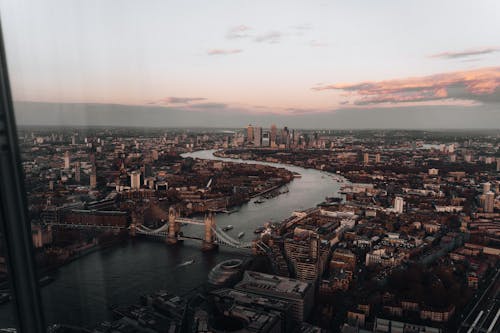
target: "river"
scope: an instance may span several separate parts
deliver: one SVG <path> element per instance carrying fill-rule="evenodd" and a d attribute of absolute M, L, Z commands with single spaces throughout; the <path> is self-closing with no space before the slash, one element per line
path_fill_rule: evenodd
<path fill-rule="evenodd" d="M 55 281 L 41 289 L 42 297 L 47 324 L 61 323 L 91 327 L 98 322 L 111 319 L 108 307 L 113 304 L 132 304 L 137 302 L 140 295 L 162 289 L 178 294 L 186 293 L 204 283 L 210 270 L 220 261 L 248 255 L 240 251 L 222 247 L 217 252 L 205 253 L 200 251 L 201 244 L 195 241 L 188 241 L 176 246 L 168 246 L 161 242 L 133 239 L 123 244 L 100 251 L 89 254 L 62 267 L 57 272 Z M 234 225 L 234 229 L 227 232 L 234 237 L 243 230 L 245 234 L 242 240 L 249 241 L 255 237 L 253 230 L 268 221 L 279 221 L 289 216 L 295 210 L 309 208 L 323 201 L 326 196 L 337 195 L 340 185 L 330 174 L 316 170 L 281 164 L 221 158 L 213 156 L 214 149 L 183 154 L 184 157 L 221 160 L 244 163 L 264 164 L 284 168 L 298 173 L 303 177 L 294 179 L 288 186 L 289 192 L 267 200 L 261 204 L 254 204 L 255 199 L 239 207 L 238 211 L 231 214 L 220 213 L 215 217 L 218 226 Z M 13 327 L 13 321 L 10 302 L 0 306 L 0 327 Z M 194 226 L 185 226 L 182 231 L 197 233 Z M 194 264 L 186 266 L 178 265 L 193 258 Z"/>

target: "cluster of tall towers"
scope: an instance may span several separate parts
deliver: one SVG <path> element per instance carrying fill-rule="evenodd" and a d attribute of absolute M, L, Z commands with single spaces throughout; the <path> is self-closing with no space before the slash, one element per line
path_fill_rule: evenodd
<path fill-rule="evenodd" d="M 74 181 L 77 183 L 81 183 L 81 170 L 82 164 L 80 161 L 76 161 L 73 163 L 71 163 L 71 155 L 69 151 L 65 151 L 63 159 L 64 161 L 64 170 L 69 171 L 74 171 Z M 89 154 L 89 159 L 92 165 L 90 174 L 89 175 L 89 186 L 91 189 L 95 189 L 97 185 L 97 179 L 95 161 L 95 155 Z"/>
<path fill-rule="evenodd" d="M 294 130 L 290 131 L 286 126 L 283 129 L 279 130 L 275 124 L 272 124 L 269 130 L 264 130 L 260 127 L 254 126 L 250 124 L 246 129 L 246 143 L 252 145 L 256 147 L 269 147 L 274 148 L 283 145 L 287 147 L 294 142 Z"/>

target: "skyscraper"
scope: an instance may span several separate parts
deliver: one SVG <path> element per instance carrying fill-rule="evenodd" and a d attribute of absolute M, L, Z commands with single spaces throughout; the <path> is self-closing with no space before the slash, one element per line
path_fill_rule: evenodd
<path fill-rule="evenodd" d="M 404 205 L 404 201 L 402 197 L 395 197 L 394 202 L 394 211 L 397 213 L 403 213 Z"/>
<path fill-rule="evenodd" d="M 133 189 L 140 189 L 141 185 L 141 172 L 139 171 L 132 171 L 130 175 L 130 181 L 132 190 Z"/>
<path fill-rule="evenodd" d="M 283 144 L 287 147 L 289 147 L 290 141 L 289 135 L 289 131 L 287 127 L 286 126 L 282 129 L 281 134 L 281 144 Z"/>
<path fill-rule="evenodd" d="M 277 128 L 275 124 L 273 124 L 271 125 L 270 134 L 270 146 L 272 147 L 276 147 L 277 141 Z"/>
<path fill-rule="evenodd" d="M 66 151 L 64 155 L 64 169 L 70 169 L 70 152 L 68 151 Z"/>
<path fill-rule="evenodd" d="M 94 164 L 92 167 L 92 170 L 90 174 L 90 187 L 91 189 L 95 189 L 97 185 L 97 181 L 96 168 Z"/>
<path fill-rule="evenodd" d="M 262 145 L 262 128 L 260 127 L 254 127 L 253 130 L 254 134 L 253 132 L 254 137 L 253 140 L 254 146 L 259 147 Z"/>
<path fill-rule="evenodd" d="M 265 147 L 269 147 L 270 145 L 270 133 L 268 132 L 263 132 L 262 135 L 262 146 Z"/>
<path fill-rule="evenodd" d="M 254 129 L 252 125 L 250 123 L 247 127 L 247 141 L 248 143 L 253 142 L 254 138 Z"/>
<path fill-rule="evenodd" d="M 485 193 L 484 207 L 483 205 L 484 212 L 489 213 L 490 213 L 494 212 L 494 208 L 495 194 L 491 191 L 489 191 Z"/>
<path fill-rule="evenodd" d="M 369 162 L 369 155 L 368 153 L 364 153 L 363 158 L 363 162 L 366 166 Z"/>

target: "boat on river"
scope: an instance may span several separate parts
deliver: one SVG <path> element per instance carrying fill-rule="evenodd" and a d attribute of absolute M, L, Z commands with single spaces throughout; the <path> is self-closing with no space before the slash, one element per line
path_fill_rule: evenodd
<path fill-rule="evenodd" d="M 238 238 L 240 239 L 246 234 L 244 232 L 240 232 L 238 235 Z"/>
<path fill-rule="evenodd" d="M 228 225 L 222 228 L 223 231 L 228 231 L 234 228 L 233 225 Z"/>
<path fill-rule="evenodd" d="M 255 234 L 259 234 L 263 232 L 265 229 L 265 227 L 264 226 L 260 226 L 258 227 L 254 230 L 254 231 Z"/>
<path fill-rule="evenodd" d="M 196 261 L 193 259 L 189 260 L 188 260 L 178 265 L 178 267 L 182 267 L 190 265 L 194 263 Z"/>

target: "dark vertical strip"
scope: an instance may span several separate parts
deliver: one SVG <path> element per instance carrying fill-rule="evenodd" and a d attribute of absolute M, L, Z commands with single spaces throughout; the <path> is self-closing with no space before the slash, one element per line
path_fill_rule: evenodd
<path fill-rule="evenodd" d="M 0 220 L 4 236 L 9 278 L 14 294 L 14 304 L 18 322 L 18 327 L 22 333 L 40 333 L 45 332 L 45 327 L 41 304 L 36 271 L 34 263 L 32 240 L 30 222 L 27 218 L 27 209 L 23 178 L 12 99 L 7 71 L 7 66 L 3 35 L 0 25 L 0 206 Z"/>

